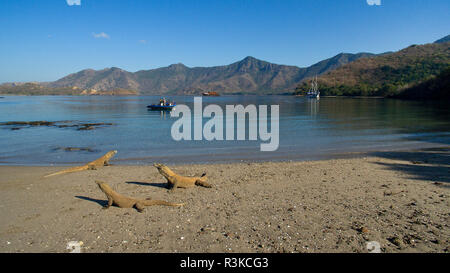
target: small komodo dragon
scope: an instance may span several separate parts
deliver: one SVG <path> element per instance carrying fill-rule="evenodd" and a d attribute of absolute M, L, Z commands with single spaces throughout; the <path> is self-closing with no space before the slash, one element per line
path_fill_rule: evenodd
<path fill-rule="evenodd" d="M 131 198 L 120 194 L 114 191 L 109 185 L 104 182 L 100 181 L 94 181 L 99 187 L 106 195 L 108 200 L 108 204 L 102 208 L 107 209 L 113 204 L 121 208 L 136 208 L 141 213 L 145 208 L 145 206 L 159 205 L 163 205 L 176 207 L 185 205 L 182 203 L 172 203 L 160 200 L 153 200 L 147 199 L 143 200 Z"/>
<path fill-rule="evenodd" d="M 172 186 L 170 190 L 172 192 L 178 187 L 183 188 L 187 188 L 192 187 L 196 185 L 211 188 L 212 186 L 208 183 L 205 181 L 207 180 L 206 173 L 203 174 L 199 177 L 191 177 L 181 176 L 175 173 L 169 168 L 162 164 L 156 163 L 152 165 L 157 168 L 160 174 L 166 178 L 167 179 L 168 187 Z"/>
<path fill-rule="evenodd" d="M 85 170 L 95 170 L 98 168 L 109 165 L 108 161 L 118 152 L 116 150 L 112 150 L 107 153 L 103 156 L 97 159 L 82 166 L 79 166 L 67 169 L 54 173 L 46 175 L 43 177 L 48 177 L 61 174 L 75 172 Z"/>

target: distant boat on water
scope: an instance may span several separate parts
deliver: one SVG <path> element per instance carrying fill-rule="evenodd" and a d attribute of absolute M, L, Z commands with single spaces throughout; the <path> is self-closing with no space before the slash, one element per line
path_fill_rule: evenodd
<path fill-rule="evenodd" d="M 312 81 L 310 90 L 306 94 L 308 98 L 315 99 L 320 99 L 320 92 L 318 88 L 317 77 L 317 75 Z"/>
<path fill-rule="evenodd" d="M 205 92 L 201 94 L 204 96 L 220 96 L 220 94 L 216 92 L 212 91 L 208 92 Z"/>
<path fill-rule="evenodd" d="M 169 101 L 164 98 L 161 98 L 159 104 L 152 104 L 147 106 L 148 110 L 152 110 L 167 111 L 171 111 L 176 105 L 176 103 L 174 102 Z"/>
<path fill-rule="evenodd" d="M 164 106 L 158 105 L 149 105 L 147 106 L 148 110 L 153 110 L 166 111 L 170 111 L 177 105 L 175 104 L 171 105 L 162 105 Z"/>

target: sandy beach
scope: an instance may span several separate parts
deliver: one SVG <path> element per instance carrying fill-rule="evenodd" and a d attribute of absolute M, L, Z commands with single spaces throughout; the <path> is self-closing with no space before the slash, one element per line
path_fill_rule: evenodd
<path fill-rule="evenodd" d="M 303 162 L 279 162 L 194 165 L 174 165 L 170 167 L 179 174 L 196 175 L 206 172 L 213 188 L 198 187 L 168 192 L 164 179 L 153 166 L 130 166 L 114 165 L 95 170 L 42 178 L 48 174 L 65 168 L 57 167 L 0 166 L 0 252 L 69 252 L 66 245 L 71 241 L 82 241 L 81 252 L 363 252 L 367 252 L 367 242 L 378 241 L 382 252 L 450 252 L 450 246 L 450 152 L 450 148 L 413 151 L 375 153 L 353 158 Z M 104 210 L 106 198 L 93 181 L 103 180 L 120 193 L 137 198 L 148 198 L 185 203 L 184 207 L 151 206 L 141 213 L 135 210 L 114 207 Z"/>

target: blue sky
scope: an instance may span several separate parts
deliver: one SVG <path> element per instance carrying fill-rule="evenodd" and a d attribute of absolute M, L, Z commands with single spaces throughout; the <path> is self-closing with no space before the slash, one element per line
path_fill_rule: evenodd
<path fill-rule="evenodd" d="M 114 66 L 130 71 L 155 68 L 181 62 L 188 66 L 212 66 L 229 64 L 248 56 L 276 63 L 305 67 L 342 52 L 368 52 L 379 53 L 403 48 L 411 44 L 421 44 L 430 42 L 450 34 L 450 0 L 381 0 L 381 5 L 368 5 L 367 0 L 280 0 L 276 1 L 250 0 L 203 1 L 199 0 L 166 0 L 162 1 L 140 0 L 68 0 L 79 4 L 69 5 L 66 0 L 1 0 L 0 8 L 0 82 L 23 81 L 52 81 L 71 73 L 87 68 L 100 69 Z"/>

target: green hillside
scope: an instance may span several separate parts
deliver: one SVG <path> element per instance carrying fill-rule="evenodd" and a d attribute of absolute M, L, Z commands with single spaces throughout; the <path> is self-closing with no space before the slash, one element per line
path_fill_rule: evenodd
<path fill-rule="evenodd" d="M 450 100 L 450 66 L 441 73 L 439 75 L 412 87 L 404 90 L 400 93 L 393 97 L 404 99 L 413 99 L 417 100 L 434 99 L 441 99 Z"/>
<path fill-rule="evenodd" d="M 385 96 L 383 97 L 395 96 L 407 89 L 419 84 L 436 76 L 446 70 L 450 65 L 450 42 L 421 45 L 413 45 L 397 52 L 367 58 L 363 58 L 351 63 L 342 66 L 330 72 L 323 75 L 318 78 L 319 87 L 321 95 L 328 96 Z M 308 80 L 305 80 L 296 87 L 295 94 L 305 94 L 309 88 Z"/>

